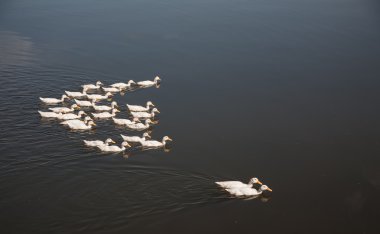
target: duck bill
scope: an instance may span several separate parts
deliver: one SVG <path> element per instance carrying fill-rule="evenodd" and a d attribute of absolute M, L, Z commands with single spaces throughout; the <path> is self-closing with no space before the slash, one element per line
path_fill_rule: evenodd
<path fill-rule="evenodd" d="M 264 184 L 260 181 L 256 182 L 261 185 L 262 185 Z"/>
<path fill-rule="evenodd" d="M 268 188 L 267 190 L 270 192 L 272 192 L 272 189 Z"/>

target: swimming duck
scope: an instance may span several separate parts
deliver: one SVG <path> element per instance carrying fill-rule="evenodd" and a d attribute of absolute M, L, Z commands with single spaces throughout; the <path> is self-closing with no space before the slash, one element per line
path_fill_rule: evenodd
<path fill-rule="evenodd" d="M 89 141 L 87 140 L 83 140 L 83 141 L 86 146 L 93 147 L 97 147 L 99 145 L 109 145 L 111 143 L 115 143 L 113 144 L 117 143 L 110 138 L 109 138 L 104 141 L 98 140 Z"/>
<path fill-rule="evenodd" d="M 111 106 L 101 105 L 103 106 L 96 106 L 94 102 L 92 106 L 96 111 L 109 111 L 118 107 L 117 103 L 115 102 L 117 101 L 113 101 L 111 104 Z"/>
<path fill-rule="evenodd" d="M 64 121 L 59 124 L 66 125 L 70 124 L 68 123 L 75 124 L 79 124 L 83 123 L 86 124 L 90 121 L 93 121 L 91 117 L 87 116 L 86 116 L 83 121 L 78 119 L 73 119 Z"/>
<path fill-rule="evenodd" d="M 224 189 L 232 195 L 239 197 L 246 196 L 257 196 L 262 194 L 265 192 L 272 192 L 272 191 L 268 186 L 264 185 L 263 185 L 258 189 L 247 187 L 242 187 L 238 188 Z"/>
<path fill-rule="evenodd" d="M 44 98 L 40 97 L 39 99 L 46 104 L 56 104 L 61 103 L 67 98 L 69 97 L 65 95 L 62 95 L 61 99 L 53 98 Z"/>
<path fill-rule="evenodd" d="M 122 142 L 121 147 L 113 145 L 109 146 L 111 145 L 97 145 L 97 149 L 98 147 L 101 151 L 106 152 L 121 152 L 125 150 L 127 150 L 125 149 L 130 147 L 132 146 L 127 143 L 129 142 Z"/>
<path fill-rule="evenodd" d="M 154 107 L 154 104 L 150 101 L 149 100 L 146 104 L 146 107 L 143 106 L 133 105 L 126 104 L 127 108 L 128 106 L 129 111 L 138 112 L 145 112 L 149 111 L 151 106 Z"/>
<path fill-rule="evenodd" d="M 41 117 L 48 118 L 58 118 L 58 116 L 62 113 L 48 112 L 38 111 L 41 116 Z"/>
<path fill-rule="evenodd" d="M 126 88 L 131 86 L 132 84 L 136 84 L 136 82 L 132 80 L 129 80 L 128 83 L 121 83 L 123 82 L 112 84 L 111 87 L 122 89 L 126 89 Z"/>
<path fill-rule="evenodd" d="M 130 124 L 126 124 L 126 127 L 131 129 L 140 131 L 143 130 L 147 129 L 151 126 L 148 124 L 150 124 L 153 122 L 149 119 L 148 118 L 145 122 L 145 124 L 141 123 Z"/>
<path fill-rule="evenodd" d="M 155 85 L 160 81 L 162 80 L 157 76 L 156 76 L 153 81 L 148 80 L 144 81 L 137 82 L 137 85 L 141 87 L 149 87 Z"/>
<path fill-rule="evenodd" d="M 75 99 L 74 100 L 75 102 L 78 106 L 83 107 L 92 107 L 95 102 L 95 100 L 90 101 L 92 102 L 88 101 L 82 101 Z"/>
<path fill-rule="evenodd" d="M 102 87 L 101 89 L 105 92 L 109 92 L 114 93 L 122 91 L 118 88 L 116 87 L 115 87 Z"/>
<path fill-rule="evenodd" d="M 134 118 L 133 120 L 127 119 L 121 119 L 112 117 L 113 122 L 116 124 L 120 125 L 135 124 L 141 122 L 138 118 Z"/>
<path fill-rule="evenodd" d="M 82 117 L 84 115 L 85 115 L 87 114 L 83 111 L 79 111 L 78 114 L 68 113 L 69 114 L 64 114 L 60 113 L 57 118 L 63 120 L 78 119 Z"/>
<path fill-rule="evenodd" d="M 154 140 L 140 141 L 140 142 L 142 146 L 142 147 L 151 148 L 160 148 L 165 146 L 166 145 L 166 141 L 172 141 L 172 139 L 170 137 L 166 136 L 164 136 L 161 142 L 159 141 Z"/>
<path fill-rule="evenodd" d="M 87 90 L 92 89 L 97 89 L 102 88 L 100 87 L 104 84 L 102 82 L 98 81 L 97 81 L 95 85 L 93 84 L 88 84 L 82 85 L 83 88 Z"/>
<path fill-rule="evenodd" d="M 66 95 L 72 98 L 82 98 L 87 96 L 87 92 L 86 94 L 87 88 L 83 88 L 83 91 L 81 92 L 75 92 L 65 91 Z"/>
<path fill-rule="evenodd" d="M 91 120 L 86 123 L 88 124 L 85 124 L 85 123 L 81 121 L 77 121 L 73 122 L 69 121 L 68 120 L 67 125 L 70 129 L 79 130 L 88 130 L 92 129 L 93 126 L 96 126 L 96 124 Z"/>
<path fill-rule="evenodd" d="M 242 182 L 238 181 L 228 181 L 214 182 L 217 184 L 221 187 L 225 189 L 239 188 L 243 187 L 247 187 L 252 188 L 252 187 L 257 188 L 259 188 L 262 183 L 259 179 L 254 177 L 255 178 L 251 178 L 247 185 L 246 184 Z"/>
<path fill-rule="evenodd" d="M 144 112 L 130 112 L 131 115 L 136 118 L 153 118 L 155 115 L 155 113 L 160 113 L 157 108 L 154 108 L 150 113 Z"/>
<path fill-rule="evenodd" d="M 114 95 L 110 92 L 108 92 L 104 95 L 96 94 L 87 94 L 87 98 L 93 100 L 104 100 L 109 98 L 113 96 Z"/>
<path fill-rule="evenodd" d="M 69 113 L 74 111 L 75 110 L 80 109 L 80 107 L 76 104 L 72 104 L 70 108 L 66 107 L 53 107 L 48 109 L 56 113 Z"/>
<path fill-rule="evenodd" d="M 149 133 L 145 132 L 142 136 L 143 137 L 135 136 L 128 136 L 120 134 L 124 141 L 131 143 L 140 143 L 142 141 L 146 141 L 146 139 L 151 139 L 151 135 L 150 137 Z"/>
<path fill-rule="evenodd" d="M 94 116 L 92 117 L 99 118 L 110 118 L 116 116 L 116 113 L 119 112 L 120 112 L 120 111 L 116 109 L 112 109 L 112 112 L 111 113 L 107 112 L 95 113 L 90 113 Z"/>

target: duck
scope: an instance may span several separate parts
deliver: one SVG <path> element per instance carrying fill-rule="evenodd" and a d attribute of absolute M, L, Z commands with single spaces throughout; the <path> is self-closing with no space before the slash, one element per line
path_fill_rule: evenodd
<path fill-rule="evenodd" d="M 145 132 L 144 133 L 142 136 L 143 137 L 135 136 L 128 136 L 120 134 L 124 141 L 131 143 L 140 143 L 142 141 L 146 141 L 147 138 L 151 139 L 151 135 L 150 137 L 149 133 Z"/>
<path fill-rule="evenodd" d="M 88 141 L 90 140 L 83 140 L 83 141 L 86 146 L 93 147 L 97 147 L 99 145 L 109 145 L 111 143 L 115 143 L 113 144 L 117 143 L 110 138 L 109 138 L 104 141 L 98 140 Z"/>
<path fill-rule="evenodd" d="M 133 120 L 127 119 L 121 119 L 112 117 L 113 122 L 116 124 L 120 125 L 135 124 L 141 122 L 138 118 L 134 118 Z"/>
<path fill-rule="evenodd" d="M 87 96 L 87 92 L 86 94 L 87 88 L 83 88 L 83 91 L 81 92 L 77 92 L 65 91 L 66 95 L 72 98 L 82 98 Z"/>
<path fill-rule="evenodd" d="M 63 120 L 78 119 L 80 119 L 82 116 L 87 115 L 84 111 L 79 111 L 78 114 L 71 113 L 63 114 L 62 113 L 58 114 L 58 117 L 56 118 Z"/>
<path fill-rule="evenodd" d="M 73 119 L 64 121 L 59 124 L 66 125 L 70 124 L 68 123 L 75 124 L 79 124 L 83 123 L 86 124 L 90 121 L 93 121 L 91 117 L 87 116 L 86 116 L 83 121 L 78 119 Z"/>
<path fill-rule="evenodd" d="M 137 85 L 141 87 L 148 87 L 158 84 L 159 81 L 160 83 L 161 79 L 157 76 L 156 76 L 153 81 L 148 80 L 144 81 L 137 82 Z"/>
<path fill-rule="evenodd" d="M 104 95 L 96 94 L 87 94 L 87 98 L 93 100 L 104 100 L 109 98 L 113 96 L 114 95 L 110 92 L 108 92 Z"/>
<path fill-rule="evenodd" d="M 92 107 L 95 102 L 95 100 L 90 101 L 92 102 L 88 101 L 82 101 L 75 99 L 74 100 L 75 102 L 78 106 L 83 107 Z"/>
<path fill-rule="evenodd" d="M 38 111 L 41 116 L 41 117 L 48 118 L 58 118 L 58 117 L 60 114 L 61 113 L 49 112 Z"/>
<path fill-rule="evenodd" d="M 122 142 L 120 147 L 115 145 L 99 145 L 95 146 L 102 151 L 105 152 L 121 152 L 125 150 L 130 147 L 132 146 L 127 143 L 129 142 Z"/>
<path fill-rule="evenodd" d="M 149 111 L 151 106 L 154 107 L 155 105 L 150 101 L 149 100 L 146 104 L 146 107 L 143 106 L 133 105 L 126 104 L 126 105 L 129 110 L 129 111 L 138 112 L 145 112 Z"/>
<path fill-rule="evenodd" d="M 238 197 L 257 196 L 263 194 L 264 192 L 269 193 L 273 192 L 271 191 L 273 190 L 268 187 L 269 186 L 263 185 L 258 189 L 247 187 L 243 187 L 237 188 L 225 189 L 227 192 L 234 196 Z"/>
<path fill-rule="evenodd" d="M 117 101 L 113 101 L 111 104 L 111 106 L 101 105 L 103 106 L 96 106 L 94 102 L 92 106 L 96 111 L 109 111 L 118 107 L 117 103 L 115 102 Z"/>
<path fill-rule="evenodd" d="M 149 123 L 150 124 L 153 122 L 149 119 L 148 118 L 145 122 L 145 124 L 141 123 L 130 124 L 126 124 L 126 127 L 133 130 L 137 130 L 139 131 L 148 129 L 150 127 Z"/>
<path fill-rule="evenodd" d="M 96 124 L 91 120 L 86 123 L 85 123 L 81 121 L 74 121 L 76 122 L 69 121 L 68 120 L 67 125 L 70 129 L 77 130 L 88 130 L 92 129 L 93 126 L 96 126 Z"/>
<path fill-rule="evenodd" d="M 132 84 L 136 84 L 136 82 L 132 80 L 129 80 L 128 83 L 121 83 L 123 82 L 112 84 L 111 87 L 122 89 L 126 89 L 127 87 L 131 87 Z"/>
<path fill-rule="evenodd" d="M 95 85 L 93 84 L 88 84 L 82 85 L 83 88 L 88 90 L 91 89 L 97 89 L 102 88 L 100 87 L 104 84 L 102 82 L 98 81 L 97 81 Z"/>
<path fill-rule="evenodd" d="M 66 107 L 54 107 L 48 108 L 49 110 L 54 112 L 57 113 L 70 113 L 74 111 L 75 110 L 80 109 L 80 107 L 76 104 L 72 104 L 70 108 Z"/>
<path fill-rule="evenodd" d="M 94 118 L 110 118 L 116 116 L 116 113 L 119 112 L 120 112 L 120 111 L 116 109 L 112 109 L 112 112 L 111 113 L 107 112 L 95 113 L 91 113 Z"/>
<path fill-rule="evenodd" d="M 259 188 L 260 185 L 262 185 L 262 183 L 258 178 L 254 177 L 252 178 L 251 178 L 249 182 L 246 184 L 240 181 L 225 181 L 215 182 L 216 184 L 225 189 L 239 188 L 243 187 L 247 187 L 252 188 L 252 187 L 257 188 Z"/>
<path fill-rule="evenodd" d="M 53 98 L 44 98 L 40 97 L 39 99 L 46 104 L 58 104 L 64 102 L 65 99 L 70 97 L 67 97 L 69 96 L 63 95 L 62 94 L 61 99 Z"/>
<path fill-rule="evenodd" d="M 150 113 L 144 112 L 130 112 L 131 115 L 135 118 L 153 118 L 155 115 L 155 113 L 160 113 L 157 108 L 154 108 Z"/>
<path fill-rule="evenodd" d="M 105 92 L 107 92 L 116 93 L 121 91 L 120 88 L 114 87 L 102 87 L 101 89 Z"/>
<path fill-rule="evenodd" d="M 142 146 L 142 147 L 151 148 L 160 148 L 165 146 L 166 145 L 166 141 L 172 141 L 172 139 L 170 137 L 166 136 L 165 135 L 160 143 L 160 141 L 152 140 L 140 141 L 140 142 Z"/>

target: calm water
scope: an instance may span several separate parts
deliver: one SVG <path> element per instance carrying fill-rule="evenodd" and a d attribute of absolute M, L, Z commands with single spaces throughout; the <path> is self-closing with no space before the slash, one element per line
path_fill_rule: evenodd
<path fill-rule="evenodd" d="M 212 233 L 379 233 L 380 199 L 380 2 L 373 0 L 196 0 L 192 1 L 114 0 L 109 1 L 93 0 L 1 0 L 0 5 L 0 169 L 0 233 Z M 53 121 L 41 120 L 36 110 L 45 108 L 37 97 L 59 97 L 64 90 L 76 91 L 80 85 L 100 80 L 107 84 L 120 81 L 152 79 L 156 74 L 163 78 L 162 87 L 143 90 L 115 97 L 119 101 L 140 105 L 151 99 L 160 109 L 160 124 L 152 130 L 154 139 L 169 134 L 174 140 L 169 153 L 161 150 L 108 155 L 82 147 L 81 139 L 113 137 L 119 141 L 118 134 L 127 132 L 106 121 L 101 121 L 97 130 L 86 133 L 76 133 L 63 128 Z M 275 192 L 269 201 L 230 199 L 213 185 L 215 180 L 232 179 L 246 180 L 256 175 Z"/>

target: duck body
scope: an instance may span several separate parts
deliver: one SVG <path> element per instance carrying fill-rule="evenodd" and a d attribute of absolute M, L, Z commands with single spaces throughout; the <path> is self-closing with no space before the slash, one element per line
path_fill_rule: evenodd
<path fill-rule="evenodd" d="M 88 90 L 91 89 L 100 89 L 101 87 L 102 84 L 103 86 L 102 82 L 98 81 L 97 81 L 95 85 L 93 84 L 86 84 L 82 86 L 83 88 Z"/>
<path fill-rule="evenodd" d="M 80 108 L 75 104 L 73 104 L 70 108 L 66 107 L 52 107 L 48 109 L 56 113 L 70 113 L 74 111 L 75 109 Z"/>
<path fill-rule="evenodd" d="M 152 123 L 149 118 L 146 122 L 145 120 L 145 124 L 141 123 L 127 124 L 126 125 L 127 128 L 134 130 L 140 131 L 148 129 L 151 126 L 148 124 Z"/>
<path fill-rule="evenodd" d="M 103 100 L 107 99 L 112 96 L 112 93 L 109 92 L 104 95 L 96 94 L 87 94 L 87 98 L 93 100 Z"/>
<path fill-rule="evenodd" d="M 83 140 L 85 145 L 91 147 L 96 147 L 100 145 L 109 145 L 109 143 L 115 143 L 112 139 L 108 138 L 108 139 L 104 141 L 98 140 L 93 140 L 91 141 L 87 140 Z"/>
<path fill-rule="evenodd" d="M 243 196 L 257 196 L 261 194 L 262 194 L 262 192 L 261 190 L 257 190 L 253 188 L 245 187 L 242 187 L 238 188 L 234 188 L 226 189 L 227 193 L 228 192 L 232 195 L 240 197 Z"/>
<path fill-rule="evenodd" d="M 131 143 L 140 143 L 142 141 L 146 141 L 147 137 L 151 138 L 149 137 L 151 136 L 147 133 L 144 133 L 142 137 L 136 136 L 128 136 L 120 134 L 124 141 Z"/>
<path fill-rule="evenodd" d="M 152 102 L 148 101 L 150 102 L 147 102 L 146 106 L 132 105 L 126 104 L 126 105 L 129 110 L 129 111 L 134 112 L 145 112 L 149 111 L 151 106 L 154 106 Z"/>
<path fill-rule="evenodd" d="M 75 92 L 65 91 L 66 95 L 73 98 L 83 98 L 87 96 L 86 89 L 84 89 L 83 92 Z"/>
<path fill-rule="evenodd" d="M 172 139 L 166 136 L 164 137 L 163 138 L 161 142 L 160 141 L 152 140 L 140 141 L 140 142 L 142 146 L 142 147 L 151 148 L 160 148 L 165 146 L 166 145 L 166 141 L 172 141 Z"/>
<path fill-rule="evenodd" d="M 92 128 L 95 124 L 91 121 L 90 121 L 86 124 L 83 122 L 79 120 L 77 121 L 65 121 L 67 122 L 67 126 L 71 129 L 76 130 L 88 130 L 92 129 Z"/>
<path fill-rule="evenodd" d="M 65 114 L 59 114 L 57 118 L 62 119 L 60 120 L 65 120 L 78 119 L 82 117 L 82 115 L 86 115 L 85 114 L 83 111 L 79 111 L 78 114 L 71 113 Z"/>
<path fill-rule="evenodd" d="M 259 188 L 262 184 L 260 180 L 258 178 L 254 177 L 250 179 L 250 180 L 247 184 L 240 181 L 226 181 L 214 182 L 218 185 L 224 189 L 245 188 L 245 187 L 252 188 Z"/>
<path fill-rule="evenodd" d="M 116 87 L 102 87 L 103 91 L 108 92 L 114 93 L 119 92 L 120 92 L 120 89 Z"/>
<path fill-rule="evenodd" d="M 92 102 L 88 101 L 82 101 L 75 99 L 74 98 L 75 103 L 80 106 L 83 107 L 92 107 L 95 102 L 96 101 L 90 101 Z"/>
<path fill-rule="evenodd" d="M 121 152 L 127 149 L 126 148 L 125 146 L 131 147 L 130 146 L 127 142 L 123 142 L 120 147 L 115 145 L 109 146 L 111 145 L 98 145 L 97 148 L 104 152 Z"/>
<path fill-rule="evenodd" d="M 111 113 L 107 112 L 96 113 L 92 113 L 93 117 L 96 118 L 102 119 L 103 118 L 110 118 L 116 116 L 116 112 L 120 112 L 118 110 L 114 109 L 113 108 Z"/>
<path fill-rule="evenodd" d="M 41 116 L 41 117 L 48 118 L 58 118 L 60 114 L 58 113 L 52 112 L 48 112 L 38 111 Z"/>
<path fill-rule="evenodd" d="M 150 113 L 146 112 L 135 112 L 131 111 L 130 114 L 135 118 L 153 118 L 155 115 L 155 113 L 160 113 L 155 107 Z"/>
<path fill-rule="evenodd" d="M 148 80 L 144 81 L 137 82 L 137 85 L 141 87 L 150 87 L 155 85 L 159 83 L 158 82 L 161 80 L 158 76 L 156 76 L 153 81 Z"/>
<path fill-rule="evenodd" d="M 96 106 L 94 102 L 93 104 L 93 108 L 97 111 L 109 111 L 115 108 L 116 106 L 117 108 L 117 104 L 114 100 L 111 104 L 111 106 L 101 105 L 103 106 Z"/>
<path fill-rule="evenodd" d="M 129 80 L 128 83 L 121 83 L 123 82 L 116 83 L 111 85 L 111 87 L 121 89 L 125 89 L 129 87 L 133 84 L 137 84 L 132 80 Z"/>
<path fill-rule="evenodd" d="M 43 98 L 41 97 L 39 98 L 43 103 L 48 104 L 53 104 L 51 105 L 62 103 L 67 97 L 66 95 L 62 95 L 61 99 L 53 98 Z"/>
<path fill-rule="evenodd" d="M 121 125 L 134 124 L 138 123 L 137 122 L 136 118 L 135 120 L 125 119 L 121 119 L 112 117 L 113 122 L 116 124 Z"/>

